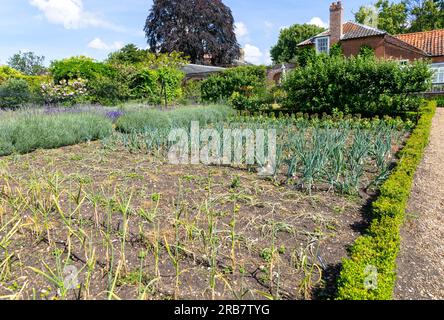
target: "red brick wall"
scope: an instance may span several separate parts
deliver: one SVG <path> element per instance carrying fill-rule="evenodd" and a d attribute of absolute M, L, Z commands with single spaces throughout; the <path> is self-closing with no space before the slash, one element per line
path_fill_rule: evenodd
<path fill-rule="evenodd" d="M 392 59 L 406 59 L 411 61 L 426 58 L 427 56 L 420 51 L 412 48 L 410 46 L 388 36 L 384 44 L 385 56 L 386 59 L 394 58 Z"/>
<path fill-rule="evenodd" d="M 383 36 L 377 36 L 373 37 L 369 37 L 342 41 L 342 46 L 345 57 L 354 56 L 358 54 L 362 46 L 365 45 L 372 47 L 375 51 L 375 55 L 379 58 L 391 59 L 390 58 L 403 60 L 405 59 L 410 61 L 425 58 L 425 56 L 419 52 L 410 49 L 410 48 L 397 43 L 393 43 L 394 41 L 389 41 Z"/>
<path fill-rule="evenodd" d="M 346 40 L 341 42 L 344 55 L 347 57 L 354 56 L 358 55 L 361 47 L 365 45 L 369 46 L 374 49 L 377 57 L 384 57 L 384 50 L 383 46 L 384 42 L 384 36 L 377 36 L 375 37 L 369 37 L 356 39 Z"/>

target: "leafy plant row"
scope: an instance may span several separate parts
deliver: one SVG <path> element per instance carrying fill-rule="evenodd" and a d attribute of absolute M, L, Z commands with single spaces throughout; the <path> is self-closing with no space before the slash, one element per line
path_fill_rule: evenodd
<path fill-rule="evenodd" d="M 40 148 L 44 149 L 48 149 L 77 144 L 82 142 L 102 139 L 111 134 L 113 129 L 111 120 L 100 115 L 89 113 L 83 113 L 73 114 L 63 113 L 54 115 L 36 114 L 22 114 L 17 116 L 3 115 L 0 121 L 0 157 L 14 153 L 27 153 Z"/>
<path fill-rule="evenodd" d="M 350 258 L 344 260 L 342 270 L 338 282 L 338 300 L 392 300 L 396 277 L 396 261 L 400 248 L 400 229 L 404 221 L 406 207 L 409 199 L 416 170 L 422 159 L 424 151 L 429 141 L 432 120 L 436 110 L 436 102 L 430 102 L 427 107 L 423 110 L 423 114 L 405 147 L 399 154 L 399 163 L 393 172 L 381 188 L 378 200 L 373 204 L 372 213 L 373 219 L 370 227 L 365 235 L 357 239 L 350 252 Z"/>

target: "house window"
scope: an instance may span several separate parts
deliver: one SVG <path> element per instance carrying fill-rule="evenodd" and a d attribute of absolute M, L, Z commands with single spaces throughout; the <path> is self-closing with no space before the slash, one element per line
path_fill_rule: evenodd
<path fill-rule="evenodd" d="M 444 64 L 439 64 L 437 65 L 432 65 L 432 69 L 434 72 L 433 84 L 444 84 Z"/>
<path fill-rule="evenodd" d="M 316 49 L 317 53 L 329 53 L 329 38 L 327 37 L 323 37 L 321 38 L 317 38 L 316 41 Z"/>

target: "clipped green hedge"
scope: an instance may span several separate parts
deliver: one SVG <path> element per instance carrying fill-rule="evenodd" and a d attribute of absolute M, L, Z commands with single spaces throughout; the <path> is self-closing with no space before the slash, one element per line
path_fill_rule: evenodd
<path fill-rule="evenodd" d="M 394 171 L 381 188 L 379 198 L 373 205 L 373 220 L 367 234 L 357 239 L 350 252 L 350 258 L 344 259 L 342 270 L 338 282 L 338 300 L 392 300 L 396 278 L 396 261 L 400 248 L 400 229 L 404 221 L 405 211 L 410 195 L 416 170 L 422 159 L 424 151 L 429 141 L 432 120 L 436 110 L 436 102 L 430 102 L 428 106 L 423 110 L 423 114 L 416 128 L 407 142 L 405 147 L 400 153 L 400 160 Z M 373 283 L 376 288 L 369 289 L 364 286 L 371 278 L 369 271 L 373 267 L 377 269 L 377 283 Z"/>

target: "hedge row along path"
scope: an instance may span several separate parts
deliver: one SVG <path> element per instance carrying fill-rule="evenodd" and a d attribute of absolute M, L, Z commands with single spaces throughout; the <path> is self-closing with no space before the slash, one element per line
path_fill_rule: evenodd
<path fill-rule="evenodd" d="M 430 144 L 427 148 L 423 159 L 416 173 L 413 188 L 406 215 L 407 220 L 401 233 L 402 241 L 401 250 L 398 260 L 398 278 L 395 293 L 395 299 L 406 300 L 444 299 L 444 108 L 438 108 L 432 126 Z"/>

